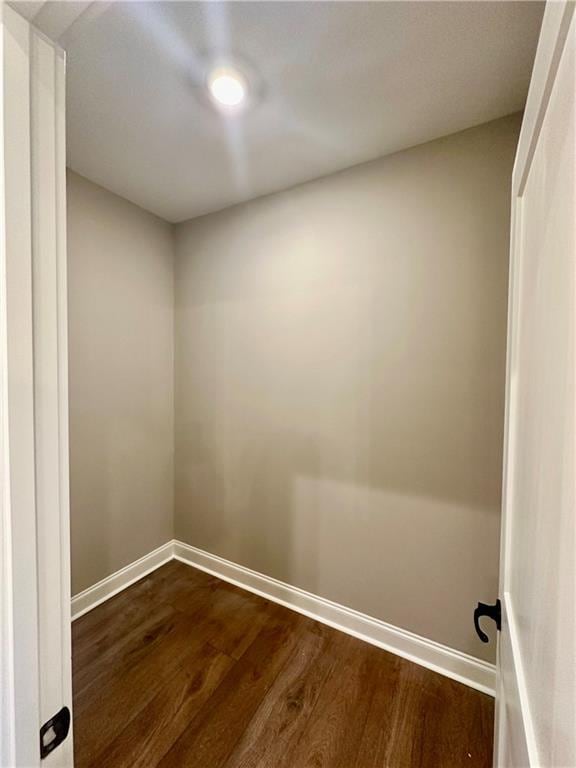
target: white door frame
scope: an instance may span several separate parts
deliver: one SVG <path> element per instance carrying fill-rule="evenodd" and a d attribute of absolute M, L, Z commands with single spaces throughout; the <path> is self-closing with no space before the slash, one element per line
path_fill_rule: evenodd
<path fill-rule="evenodd" d="M 0 10 L 1 111 L 0 132 L 0 210 L 2 233 L 0 240 L 0 479 L 2 490 L 0 505 L 2 544 L 0 548 L 1 586 L 1 734 L 0 751 L 2 766 L 34 768 L 40 764 L 39 727 L 65 705 L 71 709 L 71 673 L 69 543 L 66 246 L 64 108 L 64 51 L 37 31 L 16 12 L 2 3 Z M 42 762 L 48 766 L 72 766 L 72 735 Z"/>
<path fill-rule="evenodd" d="M 519 320 L 519 255 L 518 240 L 521 224 L 521 199 L 547 111 L 567 35 L 574 15 L 575 0 L 549 0 L 546 5 L 513 171 L 511 203 L 511 235 L 510 254 L 507 359 L 502 512 L 499 594 L 502 602 L 502 636 L 499 640 L 497 672 L 494 747 L 494 765 L 500 768 L 507 768 L 502 761 L 507 749 L 508 728 L 514 733 L 517 757 L 522 756 L 522 765 L 540 766 L 519 642 L 519 632 L 509 600 L 511 577 L 515 451 L 516 397 L 517 382 L 513 374 L 513 362 L 515 354 Z M 504 707 L 503 693 L 506 689 L 508 699 Z M 514 674 L 503 668 L 514 667 Z"/>
<path fill-rule="evenodd" d="M 33 344 L 30 176 L 30 104 L 28 78 L 29 34 L 7 6 L 1 8 L 2 120 L 0 125 L 2 161 L 0 165 L 2 176 L 2 237 L 0 243 L 1 279 L 1 394 L 0 413 L 2 457 L 1 473 L 2 499 L 2 681 L 2 765 L 34 764 L 38 737 L 36 727 L 39 722 L 37 593 L 33 389 Z"/>

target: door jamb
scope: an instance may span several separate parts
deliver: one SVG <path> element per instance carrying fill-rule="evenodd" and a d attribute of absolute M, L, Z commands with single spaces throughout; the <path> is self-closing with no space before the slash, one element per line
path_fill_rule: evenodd
<path fill-rule="evenodd" d="M 0 5 L 0 534 L 0 617 L 3 623 L 0 635 L 0 765 L 21 768 L 36 768 L 40 763 L 39 729 L 48 712 L 71 704 L 68 454 L 68 430 L 65 205 L 64 86 L 64 54 L 61 48 L 38 31 L 3 1 Z M 46 766 L 73 766 L 72 735 L 42 762 Z"/>

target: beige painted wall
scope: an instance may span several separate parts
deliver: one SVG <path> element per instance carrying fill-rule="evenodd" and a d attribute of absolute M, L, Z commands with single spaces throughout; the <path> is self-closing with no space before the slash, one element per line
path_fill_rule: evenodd
<path fill-rule="evenodd" d="M 448 645 L 487 659 L 494 653 L 475 638 L 471 613 L 477 600 L 493 601 L 497 593 L 501 454 L 503 414 L 510 177 L 520 118 L 512 117 L 454 135 L 297 188 L 180 225 L 176 231 L 176 461 L 175 534 L 184 541 Z"/>
<path fill-rule="evenodd" d="M 173 534 L 173 242 L 172 226 L 73 173 L 68 173 L 68 213 L 70 404 L 72 588 L 73 595 L 171 539 Z"/>

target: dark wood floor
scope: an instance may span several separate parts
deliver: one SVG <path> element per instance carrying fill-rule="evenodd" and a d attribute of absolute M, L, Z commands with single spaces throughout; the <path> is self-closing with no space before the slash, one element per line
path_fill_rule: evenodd
<path fill-rule="evenodd" d="M 192 768 L 429 768 L 491 767 L 493 699 L 441 676 L 177 562 L 173 561 L 73 623 L 75 750 L 76 768 L 168 768 L 174 766 Z"/>

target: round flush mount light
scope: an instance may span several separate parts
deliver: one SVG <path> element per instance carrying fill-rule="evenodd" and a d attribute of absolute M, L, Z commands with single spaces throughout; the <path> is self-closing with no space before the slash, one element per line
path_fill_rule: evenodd
<path fill-rule="evenodd" d="M 209 95 L 211 100 L 216 107 L 224 111 L 237 111 L 243 108 L 246 104 L 248 93 L 248 86 L 247 81 L 243 74 L 235 68 L 227 66 L 219 66 L 210 71 L 207 78 L 207 86 Z"/>

